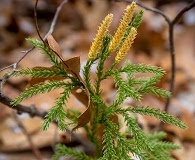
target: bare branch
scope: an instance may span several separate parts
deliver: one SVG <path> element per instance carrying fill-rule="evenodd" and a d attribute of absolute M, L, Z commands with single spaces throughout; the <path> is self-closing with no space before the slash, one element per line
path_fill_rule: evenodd
<path fill-rule="evenodd" d="M 183 14 L 194 7 L 195 7 L 195 0 L 194 1 L 180 11 L 172 21 L 172 23 L 171 21 L 172 25 L 176 24 L 179 20 Z"/>
<path fill-rule="evenodd" d="M 65 5 L 64 4 L 68 2 L 68 0 L 66 0 L 62 1 L 62 2 L 58 7 L 56 11 L 53 19 L 49 30 L 48 32 L 43 39 L 45 40 L 50 34 L 52 34 L 57 21 L 57 19 L 61 10 L 63 9 L 61 8 Z"/>
<path fill-rule="evenodd" d="M 12 67 L 14 67 L 12 66 L 16 63 L 12 64 L 1 69 L 0 68 L 0 72 Z"/>
<path fill-rule="evenodd" d="M 41 40 L 44 44 L 45 46 L 46 44 L 40 33 L 39 26 L 38 27 L 37 13 L 37 9 L 38 1 L 40 0 L 36 0 L 34 8 L 34 15 L 35 27 L 38 35 Z"/>
<path fill-rule="evenodd" d="M 184 13 L 191 9 L 195 6 L 195 0 L 192 3 L 182 9 L 170 23 L 168 23 L 169 27 L 169 44 L 171 63 L 171 75 L 169 89 L 170 92 L 174 92 L 175 75 L 175 67 L 176 69 L 175 62 L 175 53 L 174 36 L 174 27 L 175 25 L 179 20 Z M 164 109 L 167 113 L 168 111 L 168 110 L 170 102 L 170 98 L 169 97 L 166 101 Z"/>
<path fill-rule="evenodd" d="M 48 112 L 41 112 L 38 110 L 33 106 L 30 107 L 19 104 L 13 107 L 10 103 L 11 103 L 12 99 L 10 99 L 10 98 L 6 96 L 1 94 L 0 97 L 0 102 L 5 105 L 12 109 L 16 110 L 18 114 L 27 113 L 31 116 L 33 116 L 31 117 L 37 116 L 41 118 L 44 118 L 47 113 Z"/>

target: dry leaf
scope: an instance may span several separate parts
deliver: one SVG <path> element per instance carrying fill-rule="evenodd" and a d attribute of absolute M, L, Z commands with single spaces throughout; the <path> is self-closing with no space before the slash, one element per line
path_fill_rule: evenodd
<path fill-rule="evenodd" d="M 71 93 L 82 103 L 87 107 L 88 105 L 88 97 L 86 93 L 83 89 L 79 88 L 74 88 Z"/>
<path fill-rule="evenodd" d="M 57 53 L 61 58 L 62 56 L 59 44 L 56 42 L 52 35 L 49 35 L 47 38 L 48 43 L 51 49 Z"/>
<path fill-rule="evenodd" d="M 72 58 L 65 61 L 64 60 L 64 64 L 65 64 L 67 65 L 63 65 L 65 69 L 67 72 L 68 73 L 75 77 L 75 78 L 80 79 L 80 74 L 79 76 L 80 68 L 80 57 L 74 57 Z M 59 80 L 59 81 L 67 78 L 59 76 L 51 76 L 53 77 L 41 78 L 31 78 L 29 82 L 29 86 L 32 86 L 41 82 L 43 82 L 47 80 Z M 43 70 L 47 70 L 56 71 L 57 70 L 55 66 L 51 66 L 53 67 L 34 67 L 33 69 Z"/>
<path fill-rule="evenodd" d="M 76 78 L 82 82 L 83 82 L 82 77 L 81 79 L 79 72 L 80 74 L 80 57 L 75 57 L 71 58 L 63 62 L 64 65 L 63 65 L 65 69 L 67 72 L 68 73 L 72 75 L 72 76 Z"/>
<path fill-rule="evenodd" d="M 76 98 L 84 104 L 87 108 L 78 118 L 78 123 L 76 127 L 74 127 L 72 131 L 81 127 L 85 126 L 90 121 L 91 117 L 91 107 L 90 96 L 89 92 L 86 87 L 84 82 L 80 76 L 80 57 L 74 57 L 70 59 L 65 61 L 65 63 L 68 67 L 67 70 L 68 68 L 67 73 L 68 71 L 71 75 L 80 80 L 85 87 L 85 91 L 83 90 L 82 89 L 81 93 L 77 93 L 76 90 L 73 90 L 72 93 Z"/>
<path fill-rule="evenodd" d="M 77 120 L 78 120 L 78 122 L 77 126 L 72 129 L 72 131 L 73 131 L 88 124 L 90 122 L 91 116 L 91 111 L 92 113 L 91 108 L 91 104 L 89 104 L 88 108 L 79 116 Z"/>
<path fill-rule="evenodd" d="M 73 91 L 73 93 L 77 99 L 81 101 L 87 108 L 78 118 L 77 120 L 78 120 L 77 126 L 72 129 L 73 132 L 75 130 L 86 125 L 90 122 L 92 110 L 92 105 L 90 101 L 90 96 L 88 91 L 87 89 L 85 93 L 84 91 L 78 94 L 77 92 L 75 95 Z M 83 95 L 84 94 L 86 95 Z"/>

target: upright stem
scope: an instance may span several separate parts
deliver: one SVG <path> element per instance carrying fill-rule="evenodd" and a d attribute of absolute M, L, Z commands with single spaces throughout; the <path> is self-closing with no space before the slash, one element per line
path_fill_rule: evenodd
<path fill-rule="evenodd" d="M 170 53 L 171 65 L 172 63 L 171 68 L 171 76 L 169 88 L 169 91 L 173 93 L 174 89 L 175 75 L 175 52 L 174 39 L 174 35 L 173 30 L 174 32 L 174 26 L 172 22 L 169 26 L 169 39 L 170 49 Z M 167 112 L 168 111 L 168 107 L 170 103 L 170 99 L 169 97 L 166 101 L 166 102 L 164 110 L 165 111 Z"/>
<path fill-rule="evenodd" d="M 92 143 L 94 143 L 96 150 L 96 157 L 100 157 L 101 155 L 101 146 L 99 141 L 98 138 L 97 129 L 98 131 L 98 106 L 94 105 L 92 107 L 92 112 L 90 126 L 91 131 L 90 134 L 91 132 L 90 139 Z M 85 84 L 90 93 L 91 96 L 90 97 L 95 95 L 97 94 L 96 92 L 98 91 L 94 91 L 94 90 L 91 85 L 90 73 L 90 69 L 92 65 L 97 59 L 92 59 L 94 60 L 88 60 L 84 69 L 84 78 Z M 95 89 L 97 90 L 97 86 Z"/>

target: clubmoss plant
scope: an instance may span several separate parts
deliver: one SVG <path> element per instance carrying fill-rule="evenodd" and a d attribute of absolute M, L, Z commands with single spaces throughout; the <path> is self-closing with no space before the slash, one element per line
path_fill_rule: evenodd
<path fill-rule="evenodd" d="M 57 121 L 60 130 L 64 130 L 68 127 L 73 127 L 72 132 L 82 126 L 86 131 L 88 140 L 92 142 L 96 150 L 95 157 L 90 157 L 84 153 L 79 152 L 60 144 L 56 147 L 58 152 L 52 157 L 56 159 L 62 156 L 68 156 L 80 160 L 89 160 L 93 159 L 104 160 L 132 160 L 136 158 L 142 160 L 171 160 L 170 154 L 170 150 L 178 149 L 179 147 L 169 142 L 161 141 L 167 136 L 161 132 L 153 134 L 149 134 L 140 129 L 134 117 L 134 113 L 151 116 L 157 118 L 161 121 L 175 125 L 183 129 L 187 127 L 180 120 L 171 115 L 157 109 L 146 106 L 130 106 L 126 108 L 121 107 L 126 98 L 130 97 L 137 101 L 141 101 L 144 94 L 151 94 L 160 97 L 166 98 L 170 96 L 169 92 L 156 87 L 155 85 L 166 72 L 158 67 L 145 64 L 133 64 L 129 61 L 125 62 L 124 67 L 116 68 L 116 65 L 123 60 L 134 40 L 137 34 L 137 30 L 142 18 L 143 10 L 134 16 L 134 10 L 136 6 L 134 1 L 130 6 L 128 6 L 113 37 L 108 34 L 108 29 L 113 17 L 112 13 L 106 16 L 99 28 L 96 36 L 90 48 L 87 61 L 83 71 L 83 77 L 80 76 L 80 58 L 76 57 L 66 60 L 62 58 L 58 44 L 51 35 L 48 38 L 48 45 L 36 39 L 27 39 L 27 41 L 37 48 L 48 57 L 52 64 L 52 67 L 39 67 L 23 69 L 19 71 L 15 72 L 14 76 L 31 76 L 30 86 L 15 99 L 12 103 L 13 107 L 26 99 L 41 93 L 42 94 L 49 92 L 55 89 L 62 88 L 63 90 L 56 100 L 54 105 L 49 111 L 44 120 L 42 127 L 43 130 L 47 130 L 52 121 Z M 117 91 L 116 99 L 109 105 L 103 100 L 101 82 L 110 77 L 114 80 Z M 76 112 L 65 106 L 71 93 L 86 106 L 86 110 L 82 113 Z M 116 52 L 115 62 L 111 65 L 109 69 L 104 69 L 104 64 L 113 52 Z M 90 73 L 91 67 L 97 62 L 96 80 L 92 83 Z M 120 131 L 119 116 L 122 117 L 124 122 L 127 126 L 127 131 L 123 133 Z M 135 78 L 137 73 L 149 73 L 153 76 Z M 125 80 L 121 77 L 122 73 L 127 75 Z M 131 139 L 126 135 L 131 135 Z M 76 91 L 80 88 L 80 92 Z"/>

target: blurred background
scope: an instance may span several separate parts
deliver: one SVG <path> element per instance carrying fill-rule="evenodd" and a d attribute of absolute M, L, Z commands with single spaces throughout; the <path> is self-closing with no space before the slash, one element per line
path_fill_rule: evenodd
<path fill-rule="evenodd" d="M 195 8 L 193 8 L 184 14 L 178 24 L 175 25 L 174 34 L 176 66 L 174 90 L 172 94 L 172 99 L 168 111 L 186 123 L 189 128 L 186 130 L 182 130 L 174 126 L 168 125 L 164 125 L 163 130 L 167 132 L 168 136 L 167 140 L 172 141 L 180 145 L 181 149 L 173 152 L 173 157 L 177 160 L 192 160 L 195 155 L 195 71 Z M 60 45 L 64 60 L 76 56 L 81 56 L 81 67 L 86 63 L 88 51 L 91 43 L 101 22 L 108 13 L 114 13 L 114 18 L 109 33 L 113 34 L 126 7 L 129 3 L 117 0 L 71 0 L 63 6 L 52 35 Z M 35 117 L 31 117 L 27 114 L 22 114 L 18 115 L 11 109 L 0 103 L 0 160 L 33 160 L 37 159 L 34 154 L 36 151 L 40 153 L 40 158 L 45 160 L 50 159 L 55 150 L 54 148 L 56 143 L 62 143 L 79 150 L 83 151 L 85 149 L 78 140 L 70 140 L 71 136 L 67 133 L 58 131 L 55 125 L 51 125 L 48 131 L 42 132 L 41 129 L 42 119 Z M 0 0 L 0 69 L 9 65 L 17 61 L 23 55 L 22 51 L 28 50 L 31 46 L 27 44 L 25 38 L 38 38 L 34 22 L 34 5 L 35 1 L 29 0 Z M 164 89 L 169 89 L 170 76 L 171 72 L 171 63 L 170 59 L 168 25 L 163 17 L 152 12 L 144 10 L 143 20 L 138 30 L 138 35 L 126 58 L 133 63 L 145 63 L 162 67 L 167 73 L 157 85 Z M 37 12 L 40 32 L 43 37 L 48 31 L 57 8 L 63 0 L 39 0 Z M 163 11 L 172 20 L 181 10 L 193 0 L 142 0 L 140 2 L 148 6 L 157 8 Z M 31 98 L 22 103 L 27 106 L 35 106 L 42 111 L 48 111 L 52 106 L 55 98 L 59 96 L 59 90 L 49 93 Z M 4 94 L 11 98 L 15 98 L 20 92 L 24 90 L 28 82 L 28 78 L 24 77 L 9 79 L 3 88 Z M 19 64 L 19 68 L 23 68 L 39 66 L 51 66 L 46 57 L 36 50 L 32 50 Z M 151 133 L 155 131 L 159 124 L 158 120 L 137 115 L 138 121 L 141 127 L 146 131 Z M 116 94 L 112 80 L 102 84 L 104 98 L 107 103 L 111 102 L 115 98 Z M 148 95 L 143 98 L 142 104 L 157 108 L 164 110 L 165 100 Z M 69 107 L 76 108 L 81 111 L 86 109 L 72 97 L 68 103 Z M 77 133 L 81 138 L 85 139 L 85 133 L 81 128 Z M 137 103 L 128 98 L 124 105 L 134 105 Z M 107 62 L 105 67 L 109 67 L 114 61 L 114 55 Z M 1 79 L 5 72 L 9 71 L 0 72 Z M 92 70 L 92 77 L 95 72 L 95 66 Z M 137 7 L 137 12 L 143 8 Z"/>

